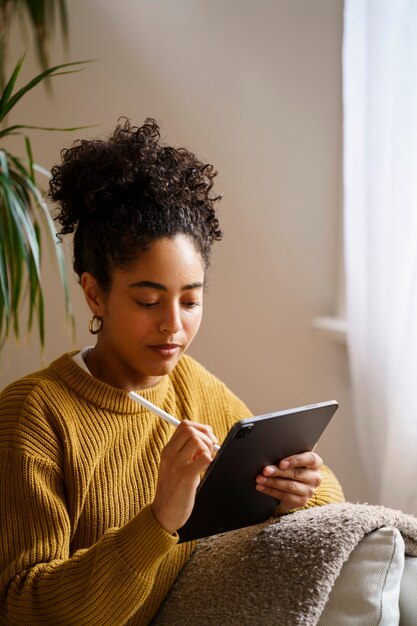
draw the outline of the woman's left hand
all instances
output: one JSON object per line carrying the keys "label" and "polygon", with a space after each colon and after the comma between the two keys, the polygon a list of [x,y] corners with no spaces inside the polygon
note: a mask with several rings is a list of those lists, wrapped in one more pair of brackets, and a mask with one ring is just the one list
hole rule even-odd
{"label": "woman's left hand", "polygon": [[320,470],[323,464],[322,459],[314,452],[306,452],[282,459],[278,466],[270,465],[265,467],[262,474],[256,477],[256,488],[260,491],[275,498],[280,501],[278,512],[286,512],[293,509],[304,507],[320,485],[322,481],[321,472]]}

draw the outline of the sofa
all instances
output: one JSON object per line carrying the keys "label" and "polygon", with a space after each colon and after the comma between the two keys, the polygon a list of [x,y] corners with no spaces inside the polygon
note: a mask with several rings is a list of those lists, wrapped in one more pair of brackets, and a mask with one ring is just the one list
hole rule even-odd
{"label": "sofa", "polygon": [[221,626],[374,626],[417,626],[417,518],[385,507],[365,504],[342,503],[298,511],[258,526],[241,529],[201,540],[152,622],[153,626]]}

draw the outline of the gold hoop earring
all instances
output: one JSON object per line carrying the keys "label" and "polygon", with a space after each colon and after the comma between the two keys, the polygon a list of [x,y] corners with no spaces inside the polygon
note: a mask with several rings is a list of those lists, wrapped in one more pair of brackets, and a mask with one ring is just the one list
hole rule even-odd
{"label": "gold hoop earring", "polygon": [[90,320],[88,325],[88,329],[89,331],[92,335],[96,335],[101,331],[103,322],[102,323],[102,318],[94,314]]}

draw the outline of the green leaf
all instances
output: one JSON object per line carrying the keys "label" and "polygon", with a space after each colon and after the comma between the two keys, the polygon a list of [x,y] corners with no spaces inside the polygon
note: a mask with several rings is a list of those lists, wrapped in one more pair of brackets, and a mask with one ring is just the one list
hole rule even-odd
{"label": "green leaf", "polygon": [[[43,69],[47,68],[48,60],[48,56],[47,43],[50,38],[50,33],[54,31],[58,13],[60,18],[59,22],[65,45],[68,41],[68,21],[65,0],[58,0],[58,3],[50,0],[26,0],[20,3],[25,7],[33,28],[35,44],[37,51],[38,58]],[[58,5],[59,11],[55,10]]]}
{"label": "green leaf", "polygon": [[41,288],[38,291],[38,308],[37,312],[38,316],[38,326],[40,342],[42,348],[44,348],[45,342],[45,329],[44,306],[44,301],[43,294]]}
{"label": "green leaf", "polygon": [[4,344],[6,336],[6,332],[4,333],[2,332],[4,321],[4,310],[3,301],[1,297],[0,298],[0,352]]}
{"label": "green leaf", "polygon": [[15,336],[19,338],[19,317],[20,305],[23,283],[23,272],[27,257],[26,249],[22,250],[19,244],[19,239],[15,229],[13,229],[12,242],[14,242],[13,249],[9,251],[9,260],[10,280],[12,287],[12,296],[13,308],[16,312],[13,318],[13,324]]}
{"label": "green leaf", "polygon": [[2,114],[3,108],[9,99],[14,88],[17,79],[24,61],[25,55],[22,55],[18,60],[16,64],[9,80],[3,90],[0,100],[0,120],[4,117]]}
{"label": "green leaf", "polygon": [[[23,279],[23,267],[26,261],[27,255],[25,246],[22,251],[20,239],[17,232],[15,223],[11,215],[7,197],[4,193],[4,189],[0,188],[3,200],[3,210],[0,215],[0,235],[1,241],[4,245],[3,264],[9,279],[9,291],[7,296],[11,302],[7,311],[8,317],[10,307],[14,312],[19,310]],[[11,314],[15,336],[19,338],[19,315]],[[0,296],[0,304],[4,304]],[[0,331],[1,329],[1,319],[0,321]]]}
{"label": "green leaf", "polygon": [[8,201],[17,227],[19,225],[18,231],[22,238],[22,242],[26,241],[29,255],[33,260],[34,266],[39,281],[40,279],[40,251],[36,235],[35,224],[33,224],[20,201],[20,197],[19,190],[9,187],[7,190]]}
{"label": "green leaf", "polygon": [[5,136],[22,134],[19,132],[14,132],[25,129],[36,130],[53,131],[72,132],[76,130],[81,130],[94,127],[97,125],[89,125],[73,127],[48,127],[28,125],[17,124],[6,128],[0,131],[0,138]]}
{"label": "green leaf", "polygon": [[7,158],[7,155],[4,150],[0,150],[0,168],[3,173],[7,178],[9,175],[9,170]]}
{"label": "green leaf", "polygon": [[33,317],[36,305],[38,293],[40,286],[32,260],[30,257],[28,266],[29,284],[30,289],[29,300],[29,313],[27,329],[29,334],[32,330],[33,322]]}
{"label": "green leaf", "polygon": [[26,135],[25,140],[26,151],[28,156],[29,172],[31,181],[35,184],[35,178],[33,166],[33,155],[29,138]]}
{"label": "green leaf", "polygon": [[[44,346],[45,333],[44,314],[44,300],[40,280],[39,282],[37,292],[37,307],[38,327],[40,342],[42,349]],[[35,227],[39,249],[41,250],[41,234],[40,229],[37,223]]]}
{"label": "green leaf", "polygon": [[[90,59],[85,61],[81,61],[62,64],[54,66],[42,72],[32,79],[18,91],[14,95],[3,99],[4,91],[0,100],[0,122],[23,96],[32,89],[39,83],[43,81],[48,77],[51,77],[69,73],[74,73],[80,71],[84,68],[79,69],[69,70],[61,73],[59,70],[66,68],[84,65],[92,61]],[[14,81],[16,81],[17,75]],[[19,69],[17,73],[21,70]]]}
{"label": "green leaf", "polygon": [[6,335],[8,331],[10,319],[10,304],[8,283],[7,276],[7,262],[5,249],[3,243],[4,239],[3,236],[3,232],[1,232],[0,249],[0,299],[2,311],[2,318],[3,316],[3,310],[5,315],[6,329]]}
{"label": "green leaf", "polygon": [[67,10],[65,0],[59,0],[60,13],[61,21],[61,28],[65,45],[67,46],[68,44],[68,37],[69,33],[68,18]]}
{"label": "green leaf", "polygon": [[58,243],[57,237],[57,233],[54,222],[51,216],[47,205],[38,189],[28,181],[31,191],[40,211],[39,210],[39,215],[51,237],[47,240],[56,243],[52,245],[55,258],[57,262],[64,294],[64,300],[67,319],[70,321],[74,334],[75,328],[75,319],[73,315],[66,270],[65,257],[62,248]]}

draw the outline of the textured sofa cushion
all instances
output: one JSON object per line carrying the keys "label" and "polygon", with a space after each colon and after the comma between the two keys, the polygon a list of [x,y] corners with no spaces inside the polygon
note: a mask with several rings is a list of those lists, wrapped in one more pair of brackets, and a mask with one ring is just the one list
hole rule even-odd
{"label": "textured sofa cushion", "polygon": [[404,541],[397,528],[384,527],[368,534],[362,539],[344,564],[331,592],[328,601],[318,622],[319,626],[381,626],[398,626],[400,617],[399,602],[401,581],[404,568]]}
{"label": "textured sofa cushion", "polygon": [[[192,559],[185,573],[180,578],[152,623],[153,626],[201,625],[206,626],[215,626],[225,623],[229,625],[275,626],[282,623],[282,596],[277,574],[272,565],[273,553],[268,557],[271,565],[270,580],[266,579],[262,564],[252,543],[249,553],[244,548],[246,542],[245,529],[211,539],[208,545]],[[404,567],[404,541],[398,529],[390,527],[383,527],[365,535],[350,554],[343,566],[330,593],[328,601],[318,621],[318,626],[398,626],[400,586]],[[271,578],[277,582],[275,593],[268,588]],[[299,624],[311,623],[294,617],[294,623]],[[417,621],[405,622],[404,626],[416,626]],[[303,580],[303,571],[300,571],[300,585]],[[412,560],[417,564],[417,557]],[[212,594],[214,588],[218,593]]]}

